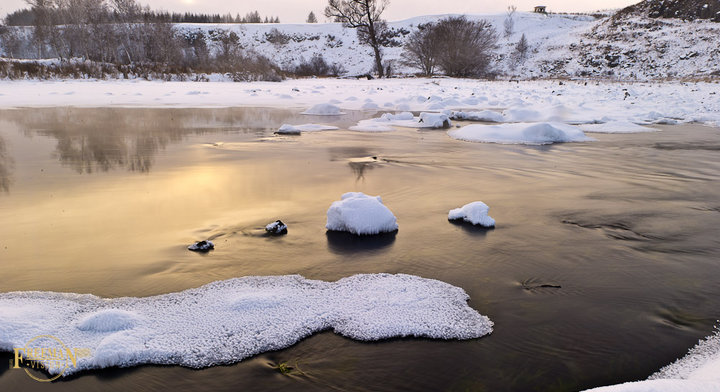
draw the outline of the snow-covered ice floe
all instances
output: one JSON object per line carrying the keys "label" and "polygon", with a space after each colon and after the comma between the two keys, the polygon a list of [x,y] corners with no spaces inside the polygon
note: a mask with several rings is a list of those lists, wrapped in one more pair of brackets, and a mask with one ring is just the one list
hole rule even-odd
{"label": "snow-covered ice floe", "polygon": [[344,114],[339,107],[332,104],[326,103],[323,103],[315,105],[300,114],[311,115],[320,115],[331,116],[340,115]]}
{"label": "snow-covered ice floe", "polygon": [[658,129],[642,126],[631,122],[623,121],[612,121],[610,122],[595,124],[584,124],[579,126],[583,131],[591,133],[631,133],[654,132]]}
{"label": "snow-covered ice floe", "polygon": [[341,200],[333,202],[327,212],[327,220],[326,229],[333,231],[346,231],[358,235],[371,235],[386,232],[392,232],[398,229],[397,219],[388,208],[383,204],[380,196],[369,196],[359,192],[350,192],[342,195]]}
{"label": "snow-covered ice floe", "polygon": [[661,369],[646,380],[596,388],[588,390],[595,392],[708,392],[720,392],[720,336],[717,332],[699,343],[689,351],[687,355],[673,363]]}
{"label": "snow-covered ice floe", "polygon": [[378,118],[359,121],[358,126],[350,127],[349,130],[359,131],[380,132],[393,130],[392,126],[410,128],[449,128],[451,125],[449,114],[445,113],[433,113],[423,112],[417,117],[409,112],[403,112],[398,114],[386,113]]}
{"label": "snow-covered ice floe", "polygon": [[480,201],[476,201],[465,205],[463,207],[454,209],[449,211],[448,218],[450,220],[461,220],[461,219],[474,225],[480,225],[486,227],[495,227],[495,220],[488,215],[489,207],[484,203]]}
{"label": "snow-covered ice floe", "polygon": [[275,132],[278,134],[300,134],[303,132],[313,132],[320,131],[335,130],[339,129],[338,127],[318,124],[308,124],[296,125],[284,124]]}
{"label": "snow-covered ice floe", "polygon": [[[352,276],[332,282],[305,279],[298,275],[238,278],[214,282],[201,287],[174,293],[142,298],[128,297],[107,299],[92,295],[48,292],[13,292],[0,294],[0,350],[10,351],[41,335],[54,335],[68,347],[82,347],[90,350],[90,356],[77,359],[77,367],[69,366],[63,376],[83,370],[111,367],[126,367],[145,364],[179,365],[195,368],[234,363],[263,352],[285,348],[314,333],[328,329],[349,338],[365,341],[372,341],[394,337],[421,337],[441,339],[472,339],[491,333],[493,322],[467,305],[469,297],[462,289],[440,281],[400,274],[368,274]],[[48,369],[51,374],[58,374],[63,370],[57,367]]]}
{"label": "snow-covered ice floe", "polygon": [[448,135],[454,139],[473,142],[479,142],[509,144],[523,144],[538,145],[565,142],[573,142],[592,141],[593,139],[588,137],[577,127],[560,123],[510,123],[508,124],[486,125],[475,124],[466,126],[456,130],[448,131]]}

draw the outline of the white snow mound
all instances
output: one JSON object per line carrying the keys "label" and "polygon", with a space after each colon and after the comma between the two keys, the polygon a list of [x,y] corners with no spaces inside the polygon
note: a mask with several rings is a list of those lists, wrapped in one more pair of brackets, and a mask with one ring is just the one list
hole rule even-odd
{"label": "white snow mound", "polygon": [[318,104],[313,106],[307,110],[301,113],[307,115],[322,115],[327,116],[340,115],[345,114],[341,112],[339,107],[332,104],[326,103]]}
{"label": "white snow mound", "polygon": [[448,218],[450,220],[459,220],[461,219],[474,225],[480,225],[486,227],[495,227],[495,220],[488,215],[489,207],[484,203],[480,201],[476,201],[465,205],[463,207],[454,209],[449,211]]}
{"label": "white snow mound", "polygon": [[341,200],[333,202],[327,212],[327,220],[326,229],[334,231],[345,231],[359,235],[369,235],[378,234],[384,232],[391,232],[397,230],[398,226],[396,218],[388,208],[382,204],[381,196],[369,196],[359,192],[350,192],[342,195]]}
{"label": "white snow mound", "polygon": [[[443,282],[409,275],[370,274],[356,275],[333,282],[309,280],[297,275],[238,278],[214,282],[201,287],[180,292],[141,298],[128,297],[107,299],[91,295],[44,292],[13,292],[0,294],[0,350],[11,351],[15,347],[23,347],[33,338],[40,335],[55,335],[68,347],[88,348],[91,356],[77,358],[77,367],[68,367],[63,376],[83,370],[114,366],[125,367],[147,364],[178,365],[195,368],[234,363],[263,352],[283,349],[316,332],[330,329],[349,338],[366,341],[408,336],[445,339],[472,339],[491,333],[493,322],[467,305],[468,295],[461,289]],[[50,374],[57,374],[64,369],[58,367],[49,369]],[[135,327],[118,330],[129,325],[131,319]],[[88,327],[81,331],[77,325]]]}
{"label": "white snow mound", "polygon": [[463,127],[459,129],[448,131],[448,135],[454,139],[473,142],[479,142],[509,144],[520,144],[539,145],[563,142],[573,142],[592,141],[593,139],[588,137],[577,127],[560,123],[511,123],[507,124],[489,125],[474,124]]}

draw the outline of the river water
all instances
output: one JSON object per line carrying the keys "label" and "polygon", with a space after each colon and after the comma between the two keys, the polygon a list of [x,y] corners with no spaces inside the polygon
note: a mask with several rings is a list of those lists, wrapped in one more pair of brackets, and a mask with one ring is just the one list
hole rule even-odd
{"label": "river water", "polygon": [[[710,334],[720,314],[716,300],[720,294],[720,129],[696,125],[660,126],[657,133],[594,135],[596,142],[532,146],[469,143],[450,139],[443,130],[402,129],[387,133],[363,133],[344,130],[369,114],[353,113],[337,117],[304,116],[293,110],[245,108],[215,109],[48,108],[0,110],[0,292],[30,290],[90,293],[107,297],[156,295],[239,276],[297,274],[314,279],[333,280],[359,273],[403,273],[441,280],[463,288],[470,296],[470,306],[495,321],[493,334],[469,342],[403,338],[365,344],[324,331],[281,351],[262,354],[237,364],[196,370],[173,366],[146,366],[88,372],[46,385],[7,367],[9,353],[0,358],[0,390],[113,391],[171,389],[175,391],[217,390],[478,391],[569,391],[644,378],[682,355],[699,339]],[[326,232],[324,227],[328,205],[350,190],[380,196],[398,218],[398,234],[360,239]],[[447,222],[447,211],[478,199],[485,202],[498,226],[492,231]],[[340,130],[281,137],[272,133],[283,123],[321,122],[341,126]],[[278,238],[262,237],[264,225],[280,218],[289,225],[289,235]],[[210,238],[217,248],[204,256],[185,250],[193,241]],[[283,376],[273,366],[284,361],[297,369]]]}

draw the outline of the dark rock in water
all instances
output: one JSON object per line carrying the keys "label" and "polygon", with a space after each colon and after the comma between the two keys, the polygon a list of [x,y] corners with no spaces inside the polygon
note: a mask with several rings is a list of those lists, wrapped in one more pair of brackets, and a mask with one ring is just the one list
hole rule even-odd
{"label": "dark rock in water", "polygon": [[189,246],[188,245],[188,250],[199,252],[207,252],[214,249],[214,246],[213,242],[204,240],[195,243]]}
{"label": "dark rock in water", "polygon": [[280,235],[287,234],[288,230],[287,229],[287,225],[282,222],[281,220],[278,220],[274,222],[267,225],[265,229],[267,232],[273,235]]}

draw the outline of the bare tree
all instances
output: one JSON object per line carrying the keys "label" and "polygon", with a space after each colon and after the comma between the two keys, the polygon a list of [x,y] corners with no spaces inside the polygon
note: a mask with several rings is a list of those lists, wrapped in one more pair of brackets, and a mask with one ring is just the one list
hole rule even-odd
{"label": "bare tree", "polygon": [[328,5],[325,9],[325,16],[331,18],[337,22],[342,22],[343,26],[358,29],[358,36],[362,43],[371,46],[374,52],[375,64],[379,77],[384,77],[384,73],[380,43],[380,39],[382,31],[377,28],[383,26],[381,15],[389,3],[389,0],[328,0]]}
{"label": "bare tree", "polygon": [[311,11],[308,16],[306,22],[307,23],[318,23],[317,17],[316,16],[313,11]]}
{"label": "bare tree", "polygon": [[516,11],[517,7],[513,5],[510,6],[509,7],[508,5],[506,18],[504,22],[504,33],[505,37],[508,37],[513,34],[514,30],[514,15]]}
{"label": "bare tree", "polygon": [[419,25],[417,30],[411,34],[406,41],[404,46],[404,50],[401,55],[403,64],[411,67],[420,69],[423,75],[430,76],[434,74],[437,64],[437,57],[439,46],[439,42],[437,42],[437,37],[434,32],[435,24],[430,23]]}
{"label": "bare tree", "polygon": [[514,66],[521,64],[527,59],[530,47],[527,41],[525,34],[523,34],[520,39],[517,43],[513,52],[511,56],[511,60]]}
{"label": "bare tree", "polygon": [[434,39],[441,43],[437,51],[437,64],[448,76],[465,77],[474,77],[486,75],[498,40],[497,32],[490,22],[486,20],[472,21],[460,15],[460,17],[450,17],[439,21],[433,30]]}
{"label": "bare tree", "polygon": [[37,48],[37,54],[40,59],[46,56],[49,40],[56,35],[56,27],[52,20],[52,16],[55,6],[52,0],[26,0],[26,2],[30,7],[34,18],[33,23],[33,43]]}

